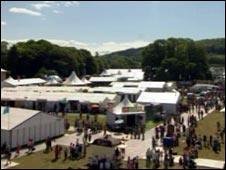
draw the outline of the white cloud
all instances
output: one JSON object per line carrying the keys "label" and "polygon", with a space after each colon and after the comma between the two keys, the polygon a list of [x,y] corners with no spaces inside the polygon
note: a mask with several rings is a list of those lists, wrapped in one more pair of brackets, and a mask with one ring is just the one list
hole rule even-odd
{"label": "white cloud", "polygon": [[1,26],[4,26],[8,24],[4,21],[1,21]]}
{"label": "white cloud", "polygon": [[42,3],[50,4],[54,4],[56,2],[54,1],[45,1]]}
{"label": "white cloud", "polygon": [[64,12],[57,10],[53,10],[53,13],[59,14]]}
{"label": "white cloud", "polygon": [[21,8],[13,7],[9,9],[9,12],[15,13],[24,14],[35,16],[39,16],[43,15],[39,12],[33,11],[25,8]]}
{"label": "white cloud", "polygon": [[[152,42],[149,42],[141,40],[137,40],[129,42],[112,42],[94,43],[86,43],[73,40],[63,40],[51,39],[47,39],[47,41],[52,42],[50,43],[56,44],[61,46],[74,47],[78,49],[86,49],[90,51],[93,55],[97,52],[101,55],[117,51],[125,50],[131,48],[136,48],[143,47]],[[9,40],[5,39],[4,41],[6,41],[10,43],[10,44],[14,44],[18,42],[23,42],[28,40],[30,39],[13,40]],[[39,39],[34,39],[37,40]]]}
{"label": "white cloud", "polygon": [[66,1],[64,2],[63,2],[65,7],[75,6],[79,6],[81,4],[77,1]]}
{"label": "white cloud", "polygon": [[32,4],[33,7],[38,10],[42,10],[44,8],[49,8],[52,6],[50,4],[40,3],[36,4]]}

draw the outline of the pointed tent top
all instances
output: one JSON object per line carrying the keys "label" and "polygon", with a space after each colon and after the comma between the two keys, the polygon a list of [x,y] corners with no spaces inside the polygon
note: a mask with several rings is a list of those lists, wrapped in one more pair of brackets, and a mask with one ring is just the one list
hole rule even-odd
{"label": "pointed tent top", "polygon": [[113,113],[119,114],[123,112],[122,111],[123,107],[135,107],[135,104],[134,104],[129,100],[127,94],[122,101],[113,108]]}
{"label": "pointed tent top", "polygon": [[63,84],[66,85],[85,85],[85,83],[79,79],[75,72],[76,71],[72,71],[72,72],[69,77],[65,80]]}

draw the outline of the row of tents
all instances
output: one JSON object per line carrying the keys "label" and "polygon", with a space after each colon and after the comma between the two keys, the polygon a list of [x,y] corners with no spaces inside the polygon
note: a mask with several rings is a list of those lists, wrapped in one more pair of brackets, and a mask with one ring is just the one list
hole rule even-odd
{"label": "row of tents", "polygon": [[46,77],[46,80],[39,78],[34,78],[18,79],[14,79],[11,77],[8,78],[1,82],[1,86],[6,87],[12,87],[23,85],[58,85],[75,86],[82,86],[90,84],[91,82],[84,77],[81,79],[78,77],[74,71],[72,71],[72,72],[68,78],[67,77],[65,81],[62,81],[62,80],[59,76],[55,75],[50,76]]}

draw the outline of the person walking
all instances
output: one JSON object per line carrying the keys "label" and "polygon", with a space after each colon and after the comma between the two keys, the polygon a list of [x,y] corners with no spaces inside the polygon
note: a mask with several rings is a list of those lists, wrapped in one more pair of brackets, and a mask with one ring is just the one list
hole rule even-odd
{"label": "person walking", "polygon": [[66,160],[68,156],[68,151],[67,147],[65,147],[64,152],[64,160]]}
{"label": "person walking", "polygon": [[16,151],[16,157],[18,157],[20,153],[20,146],[21,145],[17,144]]}

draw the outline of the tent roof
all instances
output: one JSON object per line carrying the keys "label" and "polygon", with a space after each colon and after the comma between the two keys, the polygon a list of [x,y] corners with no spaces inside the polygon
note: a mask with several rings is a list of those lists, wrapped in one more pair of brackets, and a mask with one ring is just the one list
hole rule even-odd
{"label": "tent roof", "polygon": [[46,83],[46,81],[40,78],[34,78],[18,79],[19,80],[14,79],[11,77],[9,77],[9,78],[3,81],[3,83],[7,83],[12,85],[13,86],[27,85],[36,84],[42,84]]}
{"label": "tent roof", "polygon": [[123,112],[123,107],[136,107],[136,104],[135,104],[131,102],[130,101],[127,96],[127,94],[122,101],[114,107],[112,112],[117,115],[128,114],[132,114],[143,113],[145,112],[136,112],[138,111],[134,112]]}
{"label": "tent roof", "polygon": [[92,92],[96,92],[111,93],[116,93],[131,94],[137,94],[141,91],[137,88],[131,87],[93,87],[95,88],[90,88],[89,91]]}
{"label": "tent roof", "polygon": [[[1,112],[1,129],[8,130],[10,130],[22,123],[28,119],[41,112],[36,110],[32,110],[17,108],[9,108],[9,113],[3,114]],[[4,107],[1,107],[1,111],[4,110]]]}
{"label": "tent roof", "polygon": [[142,88],[163,88],[165,84],[165,82],[163,81],[142,81],[141,83],[140,81],[139,87]]}
{"label": "tent roof", "polygon": [[75,72],[73,70],[72,72],[68,78],[62,83],[65,85],[85,85],[85,83],[79,79]]}
{"label": "tent roof", "polygon": [[100,103],[104,102],[106,98],[110,98],[108,99],[113,100],[115,99],[117,95],[115,94],[94,93],[89,93],[73,92],[67,93],[69,92],[55,92],[37,91],[38,92],[30,91],[7,91],[3,90],[1,94],[1,100],[22,101],[26,100],[29,101],[43,100],[52,101],[60,101],[66,98],[67,100],[76,101],[87,103]]}
{"label": "tent roof", "polygon": [[180,93],[178,92],[142,92],[138,98],[137,101],[137,103],[149,103],[158,104],[156,103],[163,104],[174,104],[178,103],[180,97]]}
{"label": "tent roof", "polygon": [[112,82],[118,80],[114,77],[91,77],[89,81],[92,82]]}

